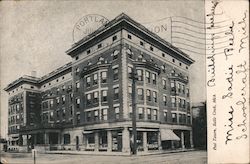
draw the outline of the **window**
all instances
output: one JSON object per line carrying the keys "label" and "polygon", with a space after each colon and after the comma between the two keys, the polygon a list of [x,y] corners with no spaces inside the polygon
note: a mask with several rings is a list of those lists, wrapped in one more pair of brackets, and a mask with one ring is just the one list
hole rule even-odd
{"label": "window", "polygon": [[132,97],[132,86],[128,86],[128,93],[131,100]]}
{"label": "window", "polygon": [[77,114],[77,118],[76,116],[77,120],[77,124],[80,124],[80,114]]}
{"label": "window", "polygon": [[94,92],[94,98],[93,102],[96,103],[98,103],[99,99],[99,92],[97,91],[98,92]]}
{"label": "window", "polygon": [[143,109],[144,108],[140,107],[138,109],[138,117],[139,119],[143,119],[144,117]]}
{"label": "window", "polygon": [[188,66],[186,66],[186,69],[188,69]]}
{"label": "window", "polygon": [[138,88],[137,91],[138,96],[138,100],[143,100],[144,99],[143,90],[142,88]]}
{"label": "window", "polygon": [[80,99],[78,97],[76,100],[76,107],[79,108],[80,106]]}
{"label": "window", "polygon": [[78,82],[76,82],[76,91],[78,91],[80,87],[80,83]]}
{"label": "window", "polygon": [[143,71],[139,69],[137,71],[138,81],[143,81]]}
{"label": "window", "polygon": [[62,87],[62,91],[64,91],[66,87],[64,84]]}
{"label": "window", "polygon": [[101,112],[101,120],[107,120],[107,109],[102,109]]}
{"label": "window", "polygon": [[61,117],[60,116],[59,110],[56,111],[57,118]]}
{"label": "window", "polygon": [[98,49],[102,47],[102,44],[98,44],[97,49],[98,47]]}
{"label": "window", "polygon": [[165,79],[162,79],[162,81],[163,89],[167,89],[167,83]]}
{"label": "window", "polygon": [[182,92],[181,91],[181,84],[179,83],[178,82],[177,87],[178,93]]}
{"label": "window", "polygon": [[113,41],[117,40],[117,36],[115,36],[117,35],[113,36],[112,41]]}
{"label": "window", "polygon": [[70,106],[70,116],[73,116],[73,106]]}
{"label": "window", "polygon": [[157,120],[158,119],[157,110],[158,109],[153,109],[153,120]]}
{"label": "window", "polygon": [[119,51],[117,50],[116,49],[113,53],[113,60],[116,60],[118,57]]}
{"label": "window", "polygon": [[146,73],[146,80],[149,84],[150,82],[150,72],[146,71],[145,75]]}
{"label": "window", "polygon": [[107,90],[103,90],[102,93],[102,102],[107,102]]}
{"label": "window", "polygon": [[93,85],[97,85],[98,83],[98,74],[96,72],[93,76]]}
{"label": "window", "polygon": [[62,98],[62,104],[65,104],[65,95],[63,95]]}
{"label": "window", "polygon": [[63,109],[63,114],[62,112],[63,119],[65,117],[66,113],[65,109]]}
{"label": "window", "polygon": [[178,100],[178,106],[181,107],[183,107],[181,105],[181,101],[183,100],[179,99]]}
{"label": "window", "polygon": [[151,101],[151,91],[149,90],[146,91],[147,101]]}
{"label": "window", "polygon": [[99,112],[100,111],[96,110],[94,112],[94,121],[98,121],[99,119]]}
{"label": "window", "polygon": [[153,98],[154,102],[157,102],[157,92],[153,91]]}
{"label": "window", "polygon": [[144,42],[140,41],[140,45],[143,46],[144,46]]}
{"label": "window", "polygon": [[79,58],[79,56],[77,56],[76,55],[75,60],[78,60]]}
{"label": "window", "polygon": [[77,67],[75,70],[77,75],[80,71],[80,69]]}
{"label": "window", "polygon": [[147,119],[150,120],[151,120],[151,108],[147,108]]}
{"label": "window", "polygon": [[72,103],[73,97],[73,93],[70,93],[70,100]]}
{"label": "window", "polygon": [[119,88],[114,88],[114,100],[120,99],[119,98]]}
{"label": "window", "polygon": [[182,63],[179,63],[179,66],[182,66]]}
{"label": "window", "polygon": [[183,85],[181,85],[181,89],[183,94],[185,94],[185,86]]}
{"label": "window", "polygon": [[118,68],[114,68],[116,69],[113,69],[113,78],[114,80],[118,80]]}
{"label": "window", "polygon": [[189,90],[190,89],[186,88],[186,94],[188,98],[190,95]]}
{"label": "window", "polygon": [[165,57],[165,55],[166,54],[162,53],[162,57]]}
{"label": "window", "polygon": [[128,50],[126,51],[128,55],[128,57],[132,59],[133,58],[133,54],[131,50],[130,49],[126,49]]}
{"label": "window", "polygon": [[172,62],[175,63],[175,59],[172,59]]}
{"label": "window", "polygon": [[132,109],[133,111],[132,106],[130,103],[129,108],[129,117],[132,118],[133,113]]}
{"label": "window", "polygon": [[156,74],[154,73],[152,73],[152,78],[153,84],[156,84]]}
{"label": "window", "polygon": [[175,86],[175,82],[173,81],[172,80],[170,84],[171,86],[171,91],[174,92],[176,91]]}
{"label": "window", "polygon": [[172,96],[171,101],[172,107],[176,107],[176,98],[173,98]]}
{"label": "window", "polygon": [[182,102],[182,107],[185,108],[186,108],[186,101],[184,99]]}
{"label": "window", "polygon": [[91,77],[89,76],[87,77],[86,78],[86,87],[90,87],[91,83]]}
{"label": "window", "polygon": [[164,106],[167,106],[167,96],[163,96],[163,102]]}
{"label": "window", "polygon": [[57,94],[59,94],[60,90],[61,89],[57,88]]}
{"label": "window", "polygon": [[114,110],[115,108],[115,118],[118,119],[120,118],[119,109],[119,107],[115,107]]}
{"label": "window", "polygon": [[70,134],[64,134],[64,144],[70,144]]}
{"label": "window", "polygon": [[106,72],[101,72],[101,83],[107,83],[107,72],[105,71]]}
{"label": "window", "polygon": [[171,72],[171,76],[175,76],[175,70],[172,70]]}
{"label": "window", "polygon": [[87,99],[87,105],[90,105],[91,103],[91,94],[88,94],[86,95]]}
{"label": "window", "polygon": [[128,71],[129,77],[132,77],[132,67],[128,67]]}
{"label": "window", "polygon": [[164,121],[167,122],[167,112],[164,112]]}
{"label": "window", "polygon": [[87,122],[90,122],[91,120],[91,111],[88,111],[87,114]]}
{"label": "window", "polygon": [[55,99],[57,100],[57,104],[59,104],[60,100],[60,98],[58,97]]}
{"label": "window", "polygon": [[191,117],[189,115],[187,118],[187,123],[190,124],[191,124]]}
{"label": "window", "polygon": [[50,108],[54,106],[53,105],[54,101],[52,100],[50,100]]}
{"label": "window", "polygon": [[127,36],[128,39],[132,39],[132,37],[129,33]]}
{"label": "window", "polygon": [[153,51],[154,51],[154,49],[151,45],[150,47],[150,50]]}
{"label": "window", "polygon": [[87,54],[90,54],[91,50],[89,50],[91,49],[87,50]]}
{"label": "window", "polygon": [[187,112],[190,113],[190,102],[186,102],[187,108]]}
{"label": "window", "polygon": [[176,113],[172,113],[172,122],[176,123],[177,121],[177,114]]}

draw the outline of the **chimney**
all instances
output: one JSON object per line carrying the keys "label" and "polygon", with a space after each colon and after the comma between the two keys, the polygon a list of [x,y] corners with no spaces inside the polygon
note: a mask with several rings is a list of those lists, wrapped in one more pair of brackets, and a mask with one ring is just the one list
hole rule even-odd
{"label": "chimney", "polygon": [[37,76],[37,72],[35,71],[31,71],[31,75],[32,77],[36,77]]}

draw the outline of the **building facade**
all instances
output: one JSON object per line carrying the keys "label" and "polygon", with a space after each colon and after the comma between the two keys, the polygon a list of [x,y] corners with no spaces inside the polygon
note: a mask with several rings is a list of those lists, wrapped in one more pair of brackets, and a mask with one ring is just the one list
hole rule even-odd
{"label": "building facade", "polygon": [[[192,117],[189,84],[189,67],[194,62],[189,56],[148,30],[125,14],[121,14],[116,18],[72,46],[66,53],[73,58],[71,62],[40,78],[29,76],[21,77],[6,87],[5,91],[9,92],[9,150],[27,151],[34,147],[39,150],[65,150],[117,152],[130,153],[132,144],[132,117],[133,113],[132,94],[135,94],[136,109],[137,150],[145,152],[150,151],[157,151],[163,149],[181,149],[193,147],[192,130]],[[135,93],[132,92],[132,82],[131,75],[132,71],[136,72],[137,79],[135,85]]]}

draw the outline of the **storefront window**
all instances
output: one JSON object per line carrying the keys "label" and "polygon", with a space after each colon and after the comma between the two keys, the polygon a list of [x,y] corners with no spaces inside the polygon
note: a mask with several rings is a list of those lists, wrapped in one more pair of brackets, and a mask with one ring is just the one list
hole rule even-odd
{"label": "storefront window", "polygon": [[158,149],[158,132],[147,132],[147,138],[148,146],[148,150],[154,150]]}
{"label": "storefront window", "polygon": [[107,131],[101,131],[99,134],[99,150],[107,150],[108,145],[107,142]]}
{"label": "storefront window", "polygon": [[92,134],[89,134],[85,137],[87,137],[87,149],[94,149],[95,148],[95,144],[94,133],[90,133]]}

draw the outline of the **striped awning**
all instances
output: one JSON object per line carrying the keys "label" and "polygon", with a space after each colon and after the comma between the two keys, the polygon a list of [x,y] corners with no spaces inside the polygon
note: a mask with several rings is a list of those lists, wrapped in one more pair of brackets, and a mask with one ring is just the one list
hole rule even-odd
{"label": "striped awning", "polygon": [[160,129],[161,135],[161,139],[162,141],[169,140],[175,140],[179,141],[180,139],[172,130],[168,129]]}

